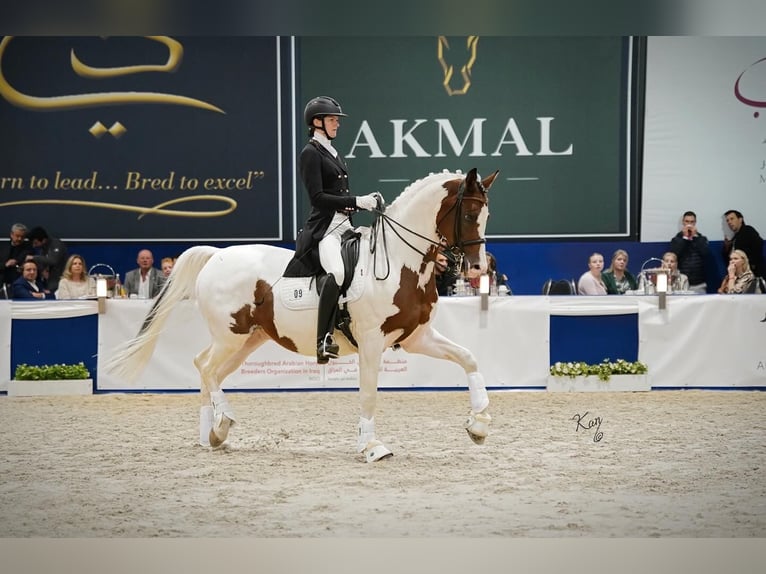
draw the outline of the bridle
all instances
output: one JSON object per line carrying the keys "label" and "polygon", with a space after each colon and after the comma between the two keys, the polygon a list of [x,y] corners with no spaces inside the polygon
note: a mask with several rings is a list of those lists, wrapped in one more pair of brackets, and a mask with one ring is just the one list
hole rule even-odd
{"label": "bridle", "polygon": [[465,247],[478,244],[486,244],[486,238],[482,237],[471,240],[462,240],[461,225],[463,217],[463,201],[478,201],[485,205],[487,204],[487,191],[480,179],[477,178],[476,182],[479,188],[482,193],[482,197],[465,197],[465,180],[461,181],[456,196],[455,202],[439,221],[437,221],[437,230],[446,217],[452,210],[456,210],[456,214],[454,220],[454,227],[453,231],[454,241],[452,245],[446,246],[453,254],[463,256],[465,251]]}
{"label": "bridle", "polygon": [[[387,226],[407,246],[425,258],[428,254],[415,246],[402,236],[399,230],[405,231],[410,234],[424,240],[432,246],[441,247],[444,236],[439,230],[440,225],[453,210],[455,211],[453,237],[453,243],[446,245],[445,249],[453,254],[458,265],[462,265],[466,247],[473,245],[486,243],[486,239],[482,237],[469,240],[462,240],[461,225],[464,216],[463,211],[463,202],[471,200],[487,204],[487,191],[480,179],[477,178],[476,183],[482,193],[481,197],[465,197],[465,178],[461,182],[453,204],[436,223],[437,232],[440,237],[440,241],[435,241],[405,226],[387,215],[381,205],[374,211],[376,217],[371,228],[370,252],[373,256],[373,268],[376,280],[384,280],[390,275],[390,262],[388,256],[387,239],[386,232]],[[378,235],[380,235],[385,255],[386,271],[384,276],[379,277],[376,272]]]}

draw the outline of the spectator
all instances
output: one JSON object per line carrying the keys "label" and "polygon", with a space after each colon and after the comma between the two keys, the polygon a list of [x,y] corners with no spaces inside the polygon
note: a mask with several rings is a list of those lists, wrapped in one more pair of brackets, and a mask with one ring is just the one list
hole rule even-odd
{"label": "spectator", "polygon": [[636,278],[627,268],[629,258],[628,254],[625,250],[619,249],[614,252],[610,266],[602,275],[602,279],[608,294],[617,294],[621,295],[630,290],[636,290],[638,285]]}
{"label": "spectator", "polygon": [[55,299],[55,295],[48,289],[37,279],[38,273],[38,267],[36,263],[30,260],[25,262],[22,267],[22,276],[16,279],[13,285],[13,298],[21,300],[48,299]]}
{"label": "spectator", "polygon": [[453,295],[456,281],[457,275],[451,268],[449,264],[449,259],[443,251],[438,251],[435,260],[435,264],[434,271],[436,288],[439,296],[448,296]]}
{"label": "spectator", "polygon": [[33,251],[32,247],[26,240],[27,227],[21,223],[16,223],[11,226],[10,233],[10,241],[0,246],[0,260],[3,264],[0,272],[2,279],[0,287],[4,287],[8,294],[11,292],[10,286],[21,276],[21,269],[22,265],[26,260],[28,255],[32,255]]}
{"label": "spectator", "polygon": [[606,295],[607,291],[602,276],[602,272],[604,264],[603,254],[598,253],[594,253],[589,257],[588,264],[589,270],[581,275],[578,281],[578,294],[583,295]]}
{"label": "spectator", "polygon": [[134,295],[140,299],[147,299],[156,297],[162,288],[165,280],[161,271],[153,266],[154,261],[152,252],[146,248],[138,252],[137,261],[138,267],[128,272],[125,277],[124,287],[129,297]]}
{"label": "spectator", "polygon": [[689,278],[689,291],[705,294],[707,290],[707,276],[706,265],[710,256],[710,250],[708,240],[705,236],[699,233],[696,227],[696,214],[692,211],[686,211],[682,217],[682,229],[671,239],[670,250],[676,254],[678,261],[678,270]]}
{"label": "spectator", "polygon": [[160,267],[164,278],[167,279],[172,271],[174,265],[175,259],[170,257],[166,257],[161,260],[161,265]]}
{"label": "spectator", "polygon": [[724,277],[717,293],[740,294],[754,292],[755,282],[755,276],[751,269],[748,257],[743,250],[736,249],[731,252],[729,262],[727,269],[727,275]]}
{"label": "spectator", "polygon": [[75,299],[92,298],[96,296],[96,282],[94,278],[87,275],[86,264],[82,256],[73,253],[68,259],[63,273],[59,282],[59,286],[55,293],[57,300],[68,299]]}
{"label": "spectator", "polygon": [[33,260],[37,265],[39,270],[39,279],[51,292],[55,292],[58,287],[59,280],[64,270],[68,258],[67,248],[61,240],[50,236],[44,228],[38,226],[28,232],[27,237],[35,251],[34,255],[27,256],[27,261]]}
{"label": "spectator", "polygon": [[[488,266],[487,271],[491,279],[494,277],[495,283],[498,289],[498,294],[504,294],[511,295],[512,293],[510,286],[508,283],[508,278],[505,274],[498,272],[496,259],[494,255],[487,251],[486,254]],[[505,290],[500,288],[505,285]]]}
{"label": "spectator", "polygon": [[[662,268],[670,270],[668,288],[668,292],[684,292],[689,291],[689,278],[678,270],[678,262],[677,255],[671,251],[667,251],[662,258]],[[639,283],[638,288],[639,292],[643,292],[648,281],[646,274],[642,273],[639,278]]]}
{"label": "spectator", "polygon": [[730,210],[725,212],[724,217],[729,228],[734,234],[730,239],[725,236],[722,253],[725,262],[730,260],[730,254],[735,250],[740,250],[744,252],[749,260],[751,269],[755,277],[762,277],[764,273],[763,250],[763,240],[756,229],[749,225],[745,224],[742,213],[736,210]]}

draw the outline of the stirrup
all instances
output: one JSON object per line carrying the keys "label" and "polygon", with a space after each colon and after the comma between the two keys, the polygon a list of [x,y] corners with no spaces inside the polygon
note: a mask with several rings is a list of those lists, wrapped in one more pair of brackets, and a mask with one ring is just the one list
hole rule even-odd
{"label": "stirrup", "polygon": [[339,357],[339,347],[330,333],[326,333],[324,337],[318,341],[317,350],[317,362],[320,364],[326,364],[331,358],[334,359]]}

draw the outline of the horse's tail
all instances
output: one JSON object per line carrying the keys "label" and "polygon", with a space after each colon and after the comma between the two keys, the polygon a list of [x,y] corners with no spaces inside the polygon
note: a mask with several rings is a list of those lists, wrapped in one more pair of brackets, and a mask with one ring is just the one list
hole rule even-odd
{"label": "horse's tail", "polygon": [[165,323],[176,303],[184,299],[193,299],[195,295],[196,280],[201,270],[219,248],[205,245],[191,247],[182,253],[175,262],[173,269],[147,315],[136,337],[119,346],[113,355],[105,363],[105,370],[130,381],[135,380],[151,357]]}

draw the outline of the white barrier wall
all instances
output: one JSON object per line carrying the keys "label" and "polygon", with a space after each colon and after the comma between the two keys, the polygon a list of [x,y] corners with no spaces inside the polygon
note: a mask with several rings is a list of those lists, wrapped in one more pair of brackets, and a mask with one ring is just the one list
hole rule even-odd
{"label": "white barrier wall", "polygon": [[[766,387],[766,297],[757,295],[668,296],[666,310],[658,309],[658,298],[638,296],[570,297],[523,296],[491,298],[489,311],[481,312],[479,297],[441,299],[434,325],[441,333],[475,352],[488,387],[544,387],[549,367],[549,315],[587,316],[638,313],[639,359],[648,364],[652,387]],[[133,386],[109,376],[99,367],[98,389],[198,389],[198,376],[192,364],[193,356],[208,344],[208,333],[193,303],[186,301],[175,309],[150,363]],[[270,343],[252,354],[239,370],[225,381],[228,389],[356,388],[357,371],[356,354],[319,367],[313,358],[299,356]],[[450,362],[390,350],[385,353],[381,366],[380,386],[401,388],[420,387],[466,387],[461,369]],[[99,317],[99,366],[119,343],[136,334],[151,303],[147,301],[108,301],[108,313]]]}
{"label": "white barrier wall", "polygon": [[[648,365],[652,387],[766,387],[766,295],[699,295],[667,297],[667,309],[659,310],[656,296],[561,297],[525,296],[490,298],[490,310],[481,312],[479,297],[441,299],[434,324],[440,332],[474,352],[490,388],[544,388],[549,366],[550,316],[585,316],[638,314],[638,358]],[[98,316],[98,342],[97,389],[116,391],[141,390],[198,390],[198,375],[191,360],[209,342],[208,331],[193,301],[184,301],[174,309],[151,359],[134,384],[106,374],[102,366],[118,345],[136,335],[152,303],[136,300],[106,301],[107,312]],[[310,389],[358,387],[356,354],[319,367],[313,358],[299,356],[270,343],[253,353],[225,383],[227,389]],[[460,368],[449,362],[390,350],[385,353],[380,369],[381,388],[465,388],[466,381]],[[91,315],[97,312],[96,301],[20,303],[0,301],[0,391],[6,391],[11,372],[12,319],[45,319]]]}
{"label": "white barrier wall", "polygon": [[[481,312],[479,297],[465,297],[440,301],[434,325],[442,334],[473,351],[489,386],[538,386],[548,367],[548,304],[545,297],[523,298],[491,298],[489,311]],[[99,317],[99,353],[98,388],[113,390],[136,389],[199,389],[199,378],[192,362],[195,355],[209,344],[208,331],[193,301],[182,301],[173,311],[150,362],[135,383],[130,384],[105,372],[101,366],[119,344],[137,334],[152,301],[129,300],[111,301],[107,303],[107,312]],[[315,358],[298,355],[269,342],[252,354],[238,370],[226,379],[225,388],[232,389],[356,388],[358,373],[357,355],[343,357],[326,365],[317,365]],[[450,362],[407,353],[400,350],[387,350],[384,355],[380,369],[379,386],[383,388],[436,387],[466,387],[466,379],[461,368]],[[521,346],[514,341],[525,341]]]}

